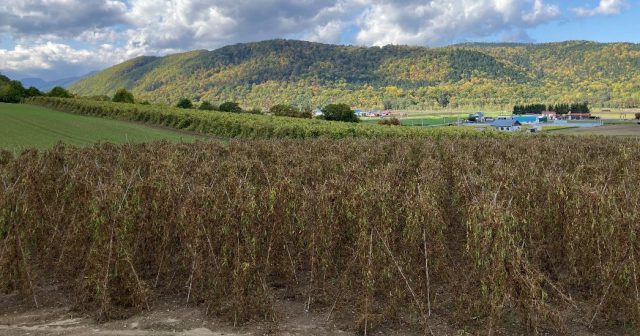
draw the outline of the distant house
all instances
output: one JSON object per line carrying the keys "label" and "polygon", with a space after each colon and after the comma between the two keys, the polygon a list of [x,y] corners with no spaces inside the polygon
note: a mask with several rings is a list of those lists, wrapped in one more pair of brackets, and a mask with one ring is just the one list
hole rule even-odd
{"label": "distant house", "polygon": [[485,117],[484,112],[478,112],[470,114],[469,113],[468,119],[469,121],[474,122],[485,122]]}
{"label": "distant house", "polygon": [[319,117],[324,115],[324,114],[320,108],[316,108],[313,112],[313,114],[315,117]]}
{"label": "distant house", "polygon": [[491,126],[495,128],[496,130],[504,132],[516,132],[521,130],[521,128],[522,124],[517,120],[511,119],[498,119],[491,124]]}
{"label": "distant house", "polygon": [[571,113],[568,115],[568,119],[571,120],[576,120],[591,119],[592,117],[591,113]]}
{"label": "distant house", "polygon": [[546,117],[548,121],[549,120],[554,120],[558,119],[558,116],[556,112],[554,111],[545,111],[541,113],[542,118],[543,117]]}
{"label": "distant house", "polygon": [[370,110],[365,112],[365,116],[370,117],[380,117],[382,113],[380,110]]}

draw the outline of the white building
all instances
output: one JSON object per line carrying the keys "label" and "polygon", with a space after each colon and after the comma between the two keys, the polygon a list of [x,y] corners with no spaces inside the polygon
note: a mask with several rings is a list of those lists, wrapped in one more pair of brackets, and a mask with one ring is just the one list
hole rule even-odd
{"label": "white building", "polygon": [[499,131],[506,132],[516,132],[521,130],[522,125],[519,121],[511,119],[500,119],[495,121],[490,125],[493,127],[497,130]]}

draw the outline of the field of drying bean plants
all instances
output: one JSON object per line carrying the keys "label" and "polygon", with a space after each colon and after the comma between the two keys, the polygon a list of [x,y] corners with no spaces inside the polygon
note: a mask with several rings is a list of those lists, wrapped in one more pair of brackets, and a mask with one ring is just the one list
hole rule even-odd
{"label": "field of drying bean plants", "polygon": [[640,233],[640,141],[597,138],[521,137],[502,139],[369,140],[343,139],[232,141],[228,143],[98,145],[88,148],[66,148],[61,145],[45,152],[0,153],[0,287],[5,294],[18,292],[25,303],[37,307],[43,288],[52,286],[74,298],[74,307],[102,321],[124,318],[150,310],[162,296],[173,296],[211,316],[236,324],[277,319],[273,306],[279,292],[304,303],[305,310],[326,312],[329,319],[348,320],[351,330],[366,334],[388,325],[409,325],[420,333],[433,334],[434,319],[474,334],[570,334],[574,328],[619,330],[633,334],[640,319],[640,251],[637,238]]}

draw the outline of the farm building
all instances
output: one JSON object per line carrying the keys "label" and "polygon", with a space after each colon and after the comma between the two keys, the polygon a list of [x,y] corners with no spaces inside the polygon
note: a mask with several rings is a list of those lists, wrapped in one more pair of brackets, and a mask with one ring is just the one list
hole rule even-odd
{"label": "farm building", "polygon": [[468,119],[469,121],[476,122],[483,122],[485,121],[485,117],[484,112],[477,112],[475,113],[469,114]]}
{"label": "farm building", "polygon": [[493,127],[497,130],[499,131],[506,132],[515,132],[520,131],[522,125],[518,120],[510,119],[500,119],[495,121],[490,125]]}
{"label": "farm building", "polygon": [[512,117],[513,120],[516,120],[522,124],[535,124],[540,123],[540,116],[536,115],[517,115]]}
{"label": "farm building", "polygon": [[553,111],[545,111],[541,113],[541,116],[545,117],[549,120],[554,120],[558,119],[558,115],[557,112]]}
{"label": "farm building", "polygon": [[592,118],[592,117],[591,113],[571,113],[568,115],[568,119],[571,120],[579,120],[588,119]]}

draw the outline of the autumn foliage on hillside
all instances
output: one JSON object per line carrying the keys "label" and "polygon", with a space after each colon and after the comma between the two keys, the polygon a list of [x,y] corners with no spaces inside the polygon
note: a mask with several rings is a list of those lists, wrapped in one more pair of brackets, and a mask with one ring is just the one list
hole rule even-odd
{"label": "autumn foliage on hillside", "polygon": [[203,100],[218,104],[228,101],[239,101],[247,108],[260,107],[265,110],[283,102],[306,110],[334,103],[344,103],[360,108],[427,109],[473,107],[499,107],[508,111],[515,105],[539,102],[554,104],[586,102],[595,107],[638,107],[640,103],[640,45],[622,43],[606,44],[578,41],[544,44],[467,44],[438,48],[399,46],[373,47],[369,48],[331,45],[299,41],[276,40],[229,46],[211,51],[197,51],[160,57],[140,57],[115,66],[76,83],[71,90],[85,96],[112,94],[121,86],[132,90],[137,98],[174,106],[180,98],[188,98],[195,102]]}

